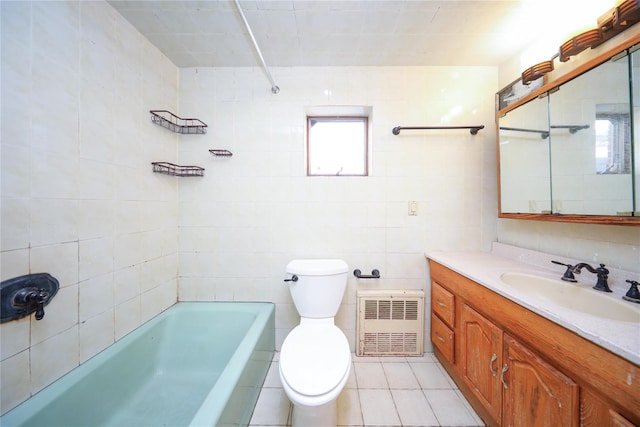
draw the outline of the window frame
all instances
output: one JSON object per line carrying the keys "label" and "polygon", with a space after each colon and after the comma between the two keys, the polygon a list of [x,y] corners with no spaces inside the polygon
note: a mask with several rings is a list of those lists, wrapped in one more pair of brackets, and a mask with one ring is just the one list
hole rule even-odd
{"label": "window frame", "polygon": [[[350,177],[367,177],[370,173],[370,141],[371,137],[370,126],[371,126],[370,115],[365,113],[359,114],[349,114],[345,115],[339,114],[317,114],[307,113],[305,125],[305,150],[306,176],[311,177],[343,176]],[[364,160],[364,169],[363,173],[351,174],[343,174],[339,172],[334,174],[322,173],[312,173],[311,168],[310,132],[311,126],[311,121],[315,119],[323,121],[342,121],[340,120],[362,121],[364,126]]]}

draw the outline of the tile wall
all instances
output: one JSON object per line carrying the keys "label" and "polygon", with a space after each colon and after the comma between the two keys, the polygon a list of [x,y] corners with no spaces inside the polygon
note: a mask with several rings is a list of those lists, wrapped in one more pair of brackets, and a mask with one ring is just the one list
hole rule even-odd
{"label": "tile wall", "polygon": [[151,160],[177,161],[177,137],[150,122],[148,110],[155,108],[176,110],[178,69],[105,2],[21,2],[1,1],[0,5],[2,47],[1,56],[2,96],[0,275],[2,280],[30,273],[49,272],[60,281],[60,291],[46,308],[44,320],[35,321],[33,316],[1,325],[1,412],[8,410],[109,345],[176,301],[178,260],[177,249],[177,180],[151,172]]}
{"label": "tile wall", "polygon": [[[389,289],[424,289],[428,294],[425,250],[489,250],[496,228],[495,128],[493,122],[493,98],[498,79],[495,67],[375,67],[305,68],[275,68],[271,69],[281,92],[275,95],[261,68],[180,68],[180,113],[200,118],[210,126],[205,136],[186,135],[179,138],[179,161],[206,167],[205,178],[182,179],[179,183],[179,299],[184,300],[268,300],[277,303],[277,347],[299,320],[284,282],[286,266],[290,259],[336,257],[346,259],[351,271],[356,268],[366,273],[377,267],[381,272],[381,280],[358,280],[349,274],[348,288],[336,321],[355,346],[356,290],[364,288]],[[305,109],[310,106],[363,105],[373,108],[372,169],[369,177],[305,177]],[[486,128],[474,137],[467,131],[404,131],[397,137],[390,132],[394,126],[471,125],[483,124]],[[233,151],[233,158],[214,158],[207,151],[215,148]],[[408,216],[408,201],[418,201],[418,216]]]}
{"label": "tile wall", "polygon": [[554,223],[539,221],[527,221],[507,219],[498,220],[498,241],[519,247],[594,263],[603,263],[610,267],[635,272],[640,272],[640,227],[586,224]]}

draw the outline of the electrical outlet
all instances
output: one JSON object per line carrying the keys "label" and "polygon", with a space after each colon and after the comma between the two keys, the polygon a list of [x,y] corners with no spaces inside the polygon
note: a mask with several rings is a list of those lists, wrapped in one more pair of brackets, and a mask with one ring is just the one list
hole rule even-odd
{"label": "electrical outlet", "polygon": [[553,213],[560,213],[562,210],[562,201],[560,200],[554,200],[553,203]]}

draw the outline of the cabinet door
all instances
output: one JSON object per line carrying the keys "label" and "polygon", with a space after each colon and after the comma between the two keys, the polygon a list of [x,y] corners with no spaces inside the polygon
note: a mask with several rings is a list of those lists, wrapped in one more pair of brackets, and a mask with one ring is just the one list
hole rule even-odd
{"label": "cabinet door", "polygon": [[634,427],[634,425],[629,421],[621,415],[616,412],[612,410],[609,411],[610,419],[610,426],[613,427]]}
{"label": "cabinet door", "polygon": [[[609,404],[602,399],[604,397],[597,391],[582,387],[580,390],[580,427],[636,427],[636,425],[627,419]],[[632,413],[634,409],[630,407],[626,409]],[[635,412],[640,415],[640,412],[636,410]]]}
{"label": "cabinet door", "polygon": [[463,302],[460,306],[459,360],[462,379],[494,419],[499,422],[501,411],[502,388],[499,378],[499,370],[501,366],[502,344],[502,330]]}
{"label": "cabinet door", "polygon": [[504,335],[504,361],[506,369],[501,375],[504,395],[503,404],[503,426],[579,426],[579,387],[573,381],[547,363],[507,334]]}

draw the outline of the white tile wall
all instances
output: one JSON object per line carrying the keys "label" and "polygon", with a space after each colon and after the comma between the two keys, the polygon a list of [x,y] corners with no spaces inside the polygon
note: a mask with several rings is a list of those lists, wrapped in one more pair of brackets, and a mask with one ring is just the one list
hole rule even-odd
{"label": "white tile wall", "polygon": [[[383,273],[380,281],[358,281],[350,275],[347,292],[336,321],[346,333],[353,348],[355,344],[355,297],[357,288],[392,288],[423,289],[427,283],[424,251],[431,249],[487,250],[495,235],[495,183],[493,93],[498,80],[495,67],[362,67],[358,68],[275,68],[271,70],[281,91],[274,96],[261,68],[188,68],[180,70],[180,111],[183,116],[197,116],[210,126],[206,136],[181,136],[179,143],[180,162],[205,166],[205,177],[199,181],[183,180],[179,183],[180,300],[204,299],[267,300],[277,302],[278,345],[299,319],[283,281],[286,262],[299,257],[343,257],[351,268],[367,272],[376,267]],[[369,177],[305,177],[304,140],[305,107],[335,105],[366,105],[373,107],[372,171]],[[393,126],[483,124],[487,128],[474,137],[466,131],[403,132],[399,137],[391,134]],[[224,148],[234,152],[231,158],[213,158],[206,151],[212,148]],[[407,201],[418,200],[418,217],[407,216]]]}
{"label": "white tile wall", "polygon": [[160,160],[177,162],[177,136],[150,123],[148,109],[177,110],[177,69],[105,2],[2,2],[0,6],[2,39],[2,102],[0,274],[2,280],[29,273],[48,272],[59,280],[61,289],[45,310],[42,322],[31,317],[0,325],[2,340],[0,410],[4,413],[176,301],[177,283],[177,182],[173,178],[152,173],[150,162]]}
{"label": "white tile wall", "polygon": [[504,243],[524,248],[594,263],[603,263],[610,267],[636,272],[640,272],[640,227],[581,224],[550,223],[542,221],[526,221],[502,219],[498,221],[498,241]]}

